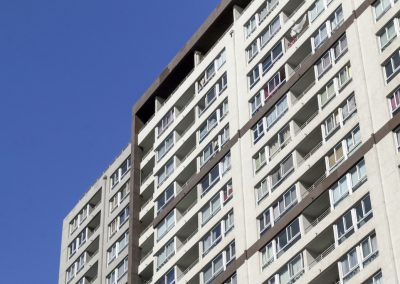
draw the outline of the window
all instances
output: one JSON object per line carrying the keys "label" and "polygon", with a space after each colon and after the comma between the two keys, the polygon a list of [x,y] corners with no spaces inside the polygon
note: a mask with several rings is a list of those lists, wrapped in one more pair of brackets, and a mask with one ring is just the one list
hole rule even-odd
{"label": "window", "polygon": [[127,247],[129,238],[129,233],[127,232],[125,232],[123,236],[116,242],[112,245],[112,247],[107,250],[107,264],[110,264],[114,259],[118,257],[123,250]]}
{"label": "window", "polygon": [[271,39],[280,29],[281,28],[279,16],[277,16],[268,26],[264,31],[262,34],[260,39],[261,43],[261,47],[264,47]]}
{"label": "window", "polygon": [[300,230],[299,219],[297,219],[294,221],[281,232],[277,235],[277,252],[279,257],[280,252],[283,252],[287,250],[291,245],[297,241],[299,236],[301,235]]}
{"label": "window", "polygon": [[216,70],[218,70],[223,66],[226,61],[226,51],[225,49],[221,51],[221,52],[216,58],[205,70],[198,80],[197,79],[198,92],[200,92],[204,87],[216,73]]}
{"label": "window", "polygon": [[124,208],[123,210],[118,217],[119,221],[119,227],[121,227],[129,218],[129,207]]}
{"label": "window", "polygon": [[253,140],[253,144],[255,144],[264,134],[264,120],[262,119],[259,121],[258,121],[256,125],[252,128]]}
{"label": "window", "polygon": [[217,94],[220,95],[227,87],[227,76],[226,71],[217,82],[216,84]]}
{"label": "window", "polygon": [[248,38],[255,30],[257,26],[257,22],[256,15],[254,15],[245,26],[245,37]]}
{"label": "window", "polygon": [[235,258],[235,243],[233,242],[227,246],[224,250],[223,252],[222,252],[213,259],[202,271],[203,281],[204,284],[211,283],[212,280],[218,275],[222,272],[229,263],[229,262]]}
{"label": "window", "polygon": [[165,189],[163,193],[158,197],[156,201],[157,207],[157,213],[159,213],[173,198],[175,194],[175,184],[173,183]]}
{"label": "window", "polygon": [[293,159],[292,154],[291,154],[282,161],[277,169],[273,170],[270,174],[271,185],[271,189],[274,189],[288,174],[288,173],[292,171],[293,167]]}
{"label": "window", "polygon": [[357,227],[359,228],[369,220],[372,216],[372,208],[370,198],[370,196],[368,195],[361,200],[361,201],[356,207]]}
{"label": "window", "polygon": [[343,146],[341,142],[337,145],[336,145],[332,152],[329,155],[328,153],[327,161],[328,165],[328,170],[330,171],[334,170],[339,163],[344,159],[344,155]]}
{"label": "window", "polygon": [[341,200],[343,200],[343,198],[349,194],[349,191],[347,183],[346,176],[344,176],[335,184],[331,190],[333,199],[333,203],[336,207],[338,205]]}
{"label": "window", "polygon": [[82,270],[87,261],[87,254],[85,251],[83,254],[79,256],[75,262],[66,270],[66,282],[69,283],[76,275],[80,270]]}
{"label": "window", "polygon": [[234,214],[232,210],[231,212],[229,212],[226,216],[224,220],[225,234],[227,234],[230,230],[234,228]]}
{"label": "window", "polygon": [[107,284],[115,284],[125,275],[128,270],[128,257],[126,257],[117,267],[117,268],[110,273],[107,277],[106,279]]}
{"label": "window", "polygon": [[131,162],[130,155],[119,167],[111,176],[111,188],[112,188],[120,182],[122,178],[126,175],[129,170],[131,166]]}
{"label": "window", "polygon": [[76,273],[77,273],[81,270],[82,270],[86,262],[87,254],[85,251],[77,260],[76,263]]}
{"label": "window", "polygon": [[336,94],[334,80],[331,80],[322,90],[321,95],[320,93],[321,103],[321,107],[324,107]]}
{"label": "window", "polygon": [[256,156],[254,159],[254,164],[255,170],[256,172],[262,168],[266,163],[266,156],[265,149],[262,149]]}
{"label": "window", "polygon": [[371,235],[366,238],[366,239],[361,242],[361,249],[363,265],[365,266],[370,259],[374,256],[377,251],[378,250],[377,245],[376,235],[374,234]]}
{"label": "window", "polygon": [[201,211],[202,219],[202,225],[205,225],[221,208],[221,202],[219,193],[218,193],[203,207]]}
{"label": "window", "polygon": [[83,246],[86,242],[89,237],[89,234],[90,232],[88,227],[84,228],[79,234],[71,243],[68,247],[68,254],[69,258],[71,258],[79,248]]}
{"label": "window", "polygon": [[204,196],[212,187],[220,178],[219,165],[218,163],[205,177],[204,177],[200,184],[201,184],[201,191],[202,191],[201,195]]}
{"label": "window", "polygon": [[388,47],[393,40],[393,39],[397,37],[397,34],[395,24],[395,20],[393,20],[389,22],[378,35],[380,49],[382,51]]}
{"label": "window", "polygon": [[114,220],[112,220],[108,227],[109,233],[109,237],[111,238],[126,222],[129,218],[129,208],[128,206],[124,208]]}
{"label": "window", "polygon": [[356,149],[357,147],[361,142],[361,138],[360,129],[358,125],[356,128],[352,130],[348,136],[347,135],[346,140],[347,152],[350,153]]}
{"label": "window", "polygon": [[384,65],[385,76],[386,78],[386,82],[388,82],[397,74],[400,69],[400,53],[399,55],[400,50],[397,50],[391,57]]}
{"label": "window", "polygon": [[349,82],[352,76],[351,72],[351,68],[350,66],[346,66],[340,71],[339,72],[339,87],[342,88]]}
{"label": "window", "polygon": [[325,53],[317,63],[316,66],[316,77],[319,78],[332,66],[332,62],[331,55],[330,51],[329,51]]}
{"label": "window", "polygon": [[373,5],[375,17],[376,21],[377,20],[382,17],[385,13],[391,6],[390,0],[377,0]]}
{"label": "window", "polygon": [[346,52],[348,48],[348,44],[346,34],[345,35],[341,37],[338,41],[333,47],[334,52],[335,60],[336,61]]}
{"label": "window", "polygon": [[287,144],[290,140],[291,136],[290,135],[290,128],[289,124],[284,127],[284,128],[280,130],[276,136],[268,143],[269,159],[271,160],[283,147],[287,145]]}
{"label": "window", "polygon": [[175,223],[175,211],[172,211],[165,217],[157,227],[157,239],[158,241],[168,232],[174,227]]}
{"label": "window", "polygon": [[313,43],[314,51],[318,49],[325,41],[328,37],[328,32],[327,23],[324,23],[318,30],[312,39],[313,39]]}
{"label": "window", "polygon": [[366,173],[365,162],[366,161],[362,160],[354,167],[350,170],[351,182],[353,191],[364,181],[366,177]]}
{"label": "window", "polygon": [[258,219],[259,224],[259,228],[260,234],[261,235],[266,232],[270,227],[271,229],[271,212],[270,208],[269,208],[265,210]]}
{"label": "window", "polygon": [[343,22],[344,18],[343,17],[343,11],[341,5],[334,13],[332,17],[330,19],[330,23],[332,32],[336,30]]}
{"label": "window", "polygon": [[200,128],[199,133],[199,141],[201,142],[214,127],[218,124],[217,113],[218,112],[214,112]]}
{"label": "window", "polygon": [[217,97],[216,89],[215,85],[214,87],[212,87],[204,97],[203,101],[204,105],[199,105],[199,116],[214,102]]}
{"label": "window", "polygon": [[218,125],[218,124],[222,119],[228,112],[229,111],[228,106],[228,100],[225,100],[207,119],[200,127],[199,130],[199,143],[204,140],[205,137],[210,133],[212,129]]}
{"label": "window", "polygon": [[218,223],[211,231],[206,234],[206,236],[202,239],[203,255],[204,256],[208,253],[210,249],[216,245],[218,243],[219,243],[222,237],[222,232],[221,223]]}
{"label": "window", "polygon": [[113,212],[125,199],[129,194],[130,192],[129,182],[126,182],[122,188],[111,198],[109,202],[109,206],[110,212]]}
{"label": "window", "polygon": [[285,96],[279,100],[272,109],[272,110],[269,111],[266,116],[267,125],[267,129],[271,128],[278,120],[288,109],[288,107],[287,96]]}
{"label": "window", "polygon": [[257,93],[254,98],[250,101],[250,111],[252,116],[261,108],[262,104],[261,93]]}
{"label": "window", "polygon": [[252,70],[248,76],[249,85],[250,89],[258,82],[260,78],[260,74],[259,67],[257,64],[256,67]]}
{"label": "window", "polygon": [[158,180],[157,186],[160,187],[169,176],[173,173],[174,169],[174,158],[172,158],[164,165],[160,171],[157,176],[157,180]]}
{"label": "window", "polygon": [[77,243],[75,239],[69,246],[68,248],[68,252],[69,258],[73,255],[74,255],[77,250]]}
{"label": "window", "polygon": [[394,132],[395,136],[395,140],[398,152],[399,150],[400,152],[400,128],[397,128]]}
{"label": "window", "polygon": [[334,132],[340,125],[340,120],[339,113],[340,112],[336,111],[330,115],[325,121],[324,124],[325,134],[325,138],[326,138]]}
{"label": "window", "polygon": [[274,251],[273,247],[272,242],[270,242],[260,251],[261,253],[261,261],[262,269],[266,268],[267,266],[273,262],[275,257],[274,255]]}
{"label": "window", "polygon": [[347,98],[345,103],[341,106],[343,121],[344,121],[350,118],[356,111],[356,103],[355,96],[353,95],[348,98]]}
{"label": "window", "polygon": [[236,273],[230,277],[226,282],[223,283],[225,284],[237,284],[237,277]]}
{"label": "window", "polygon": [[304,270],[302,255],[301,253],[298,255],[290,261],[284,267],[279,273],[279,283],[284,284],[294,283],[299,277],[303,274]]}
{"label": "window", "polygon": [[308,12],[309,16],[310,23],[311,23],[324,11],[326,7],[325,6],[324,0],[317,0],[314,5],[313,5],[311,10]]}
{"label": "window", "polygon": [[259,51],[258,42],[256,39],[249,47],[247,50],[247,55],[248,61],[251,61],[255,56],[256,55],[257,55]]}
{"label": "window", "polygon": [[99,200],[95,205],[90,204],[91,202],[90,200],[90,203],[86,204],[82,209],[74,218],[69,224],[70,234],[71,234],[78,228],[79,228],[89,215],[92,211],[94,207],[98,204]]}
{"label": "window", "polygon": [[269,194],[268,184],[267,179],[263,179],[265,180],[261,181],[259,185],[257,186],[256,187],[257,202],[259,202],[265,197]]}
{"label": "window", "polygon": [[233,190],[232,183],[231,181],[227,183],[222,190],[223,196],[223,203],[225,204],[233,195]]}
{"label": "window", "polygon": [[109,238],[110,238],[117,232],[118,228],[118,218],[116,218],[112,221],[111,222],[108,227],[109,234]]}
{"label": "window", "polygon": [[345,278],[353,271],[357,268],[359,267],[358,259],[357,254],[356,248],[353,248],[352,250],[348,252],[344,259],[339,263],[341,263],[343,278]]}
{"label": "window", "polygon": [[235,260],[235,243],[233,240],[233,242],[229,244],[227,248],[225,249],[226,259],[226,265],[228,265],[234,258]]}
{"label": "window", "polygon": [[155,283],[159,284],[175,284],[176,282],[175,272],[175,268],[173,268],[165,274],[158,282]]}
{"label": "window", "polygon": [[280,2],[277,0],[267,0],[265,4],[262,7],[259,13],[259,22],[261,23],[270,13],[278,4]]}
{"label": "window", "polygon": [[269,97],[270,97],[279,89],[282,84],[286,82],[286,78],[284,69],[282,69],[279,71],[268,81],[267,86],[268,87],[264,88],[264,95],[266,101]]}
{"label": "window", "polygon": [[216,68],[218,70],[225,64],[226,60],[226,50],[224,49],[217,57],[215,60]]}
{"label": "window", "polygon": [[77,244],[78,248],[82,246],[86,241],[88,237],[88,228],[85,229],[81,232],[77,238]]}
{"label": "window", "polygon": [[230,139],[229,130],[229,124],[222,130],[221,137],[221,146],[222,146]]}
{"label": "window", "polygon": [[169,241],[166,244],[156,255],[157,263],[157,270],[159,270],[175,253],[175,246],[176,246],[175,242],[175,238],[174,238]]}
{"label": "window", "polygon": [[158,161],[171,149],[174,144],[174,133],[169,134],[167,137],[161,144],[156,151],[157,155],[157,161]]}
{"label": "window", "polygon": [[206,266],[206,267],[203,271],[203,275],[204,283],[210,283],[217,275],[223,271],[224,267],[223,259],[223,255],[222,253],[212,260],[210,264]]}
{"label": "window", "polygon": [[382,272],[380,271],[377,273],[372,277],[363,284],[384,284],[383,279]]}
{"label": "window", "polygon": [[274,220],[276,221],[286,213],[287,213],[290,208],[297,204],[297,201],[296,186],[292,186],[289,190],[287,190],[273,207],[274,216]]}
{"label": "window", "polygon": [[280,40],[266,56],[262,62],[261,64],[263,73],[264,75],[274,64],[283,54],[283,44]]}
{"label": "window", "polygon": [[341,217],[337,222],[336,225],[338,237],[338,242],[339,244],[343,242],[349,236],[354,232],[354,228],[353,223],[351,211],[349,211]]}
{"label": "window", "polygon": [[157,126],[157,135],[159,136],[171,125],[175,118],[175,110],[173,109],[167,112],[167,113],[161,120]]}
{"label": "window", "polygon": [[395,91],[392,96],[389,97],[390,101],[390,108],[393,116],[399,109],[400,111],[400,89],[399,89]]}

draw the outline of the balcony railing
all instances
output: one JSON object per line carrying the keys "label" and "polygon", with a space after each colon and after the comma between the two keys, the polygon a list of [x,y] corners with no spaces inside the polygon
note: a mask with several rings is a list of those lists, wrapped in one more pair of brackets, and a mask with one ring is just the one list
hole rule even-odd
{"label": "balcony railing", "polygon": [[315,181],[311,186],[306,189],[306,192],[303,193],[302,196],[303,197],[312,191],[321,183],[325,180],[327,176],[326,173],[324,174]]}
{"label": "balcony railing", "polygon": [[312,114],[300,127],[297,133],[301,132],[318,114],[319,112],[318,110]]}
{"label": "balcony railing", "polygon": [[141,264],[152,254],[153,250],[152,248],[145,256],[144,255],[140,261],[140,265]]}
{"label": "balcony railing", "polygon": [[330,213],[330,207],[328,207],[324,212],[313,221],[310,225],[305,228],[305,232],[307,233],[308,232],[319,223]]}
{"label": "balcony railing", "polygon": [[311,262],[309,266],[309,270],[315,265],[332,252],[335,248],[335,243],[333,243],[319,255]]}
{"label": "balcony railing", "polygon": [[181,275],[179,276],[177,280],[179,281],[181,279],[196,265],[199,261],[198,257],[189,267],[185,269]]}

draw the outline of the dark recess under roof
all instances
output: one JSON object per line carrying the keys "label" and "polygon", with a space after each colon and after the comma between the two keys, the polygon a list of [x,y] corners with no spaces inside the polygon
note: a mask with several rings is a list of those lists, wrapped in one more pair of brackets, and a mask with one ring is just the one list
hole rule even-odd
{"label": "dark recess under roof", "polygon": [[233,22],[233,7],[237,5],[244,9],[251,1],[249,0],[222,0],[217,7],[202,25],[158,77],[144,94],[137,102],[134,107],[133,111],[142,122],[147,122],[155,112],[154,105],[156,97],[164,99],[168,98],[171,94],[179,85],[191,71],[194,67],[194,52],[198,51],[204,54],[208,52],[218,40],[223,35]]}

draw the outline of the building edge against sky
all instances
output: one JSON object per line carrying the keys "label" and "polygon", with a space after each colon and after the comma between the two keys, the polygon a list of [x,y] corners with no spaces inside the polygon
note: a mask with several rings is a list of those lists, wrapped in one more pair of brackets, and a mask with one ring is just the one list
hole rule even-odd
{"label": "building edge against sky", "polygon": [[225,0],[220,4],[133,107],[132,142],[123,152],[89,191],[64,221],[59,283],[295,283],[399,283],[400,248],[397,212],[400,208],[400,155],[400,76],[400,0],[364,0],[271,0],[265,1]]}

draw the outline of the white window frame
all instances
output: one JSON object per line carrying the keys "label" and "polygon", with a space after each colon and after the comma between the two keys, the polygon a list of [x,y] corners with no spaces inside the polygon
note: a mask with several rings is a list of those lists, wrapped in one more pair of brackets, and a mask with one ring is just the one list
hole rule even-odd
{"label": "white window frame", "polygon": [[[386,82],[387,83],[393,79],[398,73],[400,70],[400,50],[396,50],[396,52],[390,56],[390,58],[384,63],[383,68],[385,76]],[[392,72],[389,76],[387,73],[387,66],[390,66]],[[398,63],[397,67],[396,64],[396,63]],[[394,61],[397,60],[398,62]],[[396,58],[398,59],[393,59]]]}
{"label": "white window frame", "polygon": [[[387,24],[384,27],[378,34],[378,40],[380,51],[383,52],[397,37],[399,33],[399,31],[398,26],[399,28],[398,18],[394,18]],[[391,36],[390,32],[392,29],[394,32]]]}

